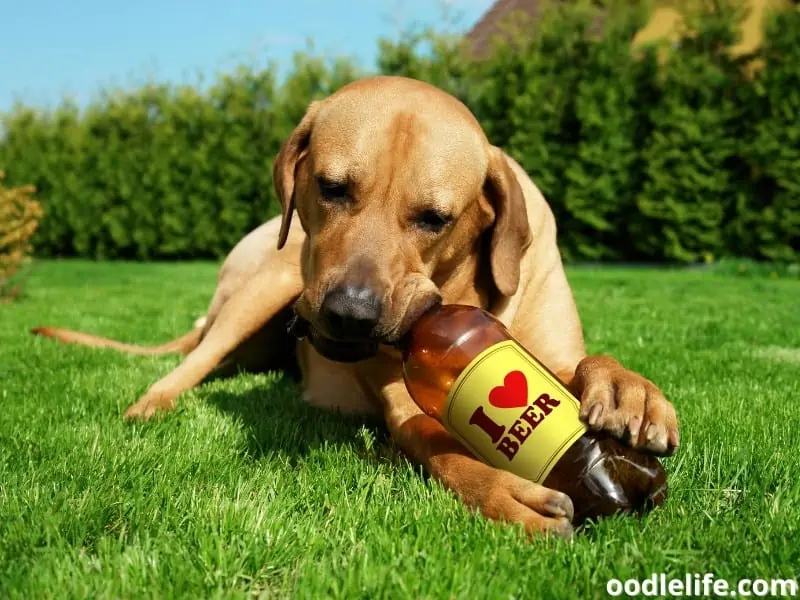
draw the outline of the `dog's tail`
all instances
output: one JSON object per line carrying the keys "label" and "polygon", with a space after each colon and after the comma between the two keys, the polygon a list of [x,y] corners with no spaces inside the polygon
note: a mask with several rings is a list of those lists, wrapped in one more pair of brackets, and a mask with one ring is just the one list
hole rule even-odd
{"label": "dog's tail", "polygon": [[195,323],[194,329],[179,337],[163,344],[152,346],[147,346],[131,344],[86,333],[66,329],[43,326],[34,327],[31,331],[32,334],[52,338],[64,343],[71,343],[98,348],[107,348],[131,354],[144,355],[158,355],[178,353],[187,354],[197,347],[201,339],[206,318],[200,318]]}

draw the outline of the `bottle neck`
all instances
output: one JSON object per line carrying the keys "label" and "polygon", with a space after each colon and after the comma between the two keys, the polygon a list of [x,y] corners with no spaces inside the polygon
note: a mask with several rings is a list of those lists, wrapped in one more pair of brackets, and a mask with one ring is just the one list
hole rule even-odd
{"label": "bottle neck", "polygon": [[395,342],[392,345],[405,356],[410,352],[413,343],[420,326],[424,327],[424,322],[428,317],[432,316],[442,308],[443,304],[440,299],[422,313],[403,335]]}

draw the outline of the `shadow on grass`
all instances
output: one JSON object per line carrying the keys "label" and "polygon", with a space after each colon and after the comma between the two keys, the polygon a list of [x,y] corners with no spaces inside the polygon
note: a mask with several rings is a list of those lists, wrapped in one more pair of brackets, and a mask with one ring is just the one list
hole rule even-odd
{"label": "shadow on grass", "polygon": [[312,449],[327,447],[349,447],[364,458],[372,460],[382,460],[399,452],[392,444],[389,433],[382,419],[368,416],[355,416],[311,406],[302,400],[300,386],[287,375],[282,374],[272,382],[239,392],[217,389],[204,394],[204,401],[241,423],[247,432],[248,442],[245,453],[254,460],[273,453],[280,453],[289,458],[293,463],[309,454]]}

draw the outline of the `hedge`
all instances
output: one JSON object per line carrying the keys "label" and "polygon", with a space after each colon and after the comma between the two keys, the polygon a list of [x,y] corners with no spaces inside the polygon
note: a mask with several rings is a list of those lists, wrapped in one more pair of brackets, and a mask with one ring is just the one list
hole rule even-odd
{"label": "hedge", "polygon": [[0,144],[0,164],[7,169],[9,182],[33,182],[47,213],[35,242],[38,256],[78,256],[102,259],[169,259],[223,257],[244,234],[279,211],[271,181],[272,162],[281,143],[301,117],[310,99],[322,98],[358,76],[351,64],[298,56],[290,77],[279,87],[274,67],[260,70],[242,68],[221,78],[204,94],[192,87],[150,84],[128,93],[108,93],[95,100],[83,113],[67,102],[50,113],[20,106],[2,120],[5,134]]}
{"label": "hedge", "polygon": [[[800,259],[800,24],[800,11],[791,8],[771,15],[763,47],[756,56],[734,59],[724,50],[735,41],[735,25],[742,14],[731,5],[691,15],[692,34],[666,53],[656,45],[632,51],[630,40],[646,19],[646,6],[605,7],[600,28],[595,4],[565,3],[546,8],[533,36],[524,21],[484,60],[469,56],[459,38],[425,30],[408,33],[399,40],[380,40],[378,71],[426,80],[458,96],[474,111],[492,142],[503,147],[523,165],[547,196],[559,220],[559,243],[566,260],[623,260],[687,263],[734,257],[792,262]],[[278,211],[271,184],[271,164],[279,146],[300,118],[309,101],[324,96],[366,72],[353,62],[298,55],[287,78],[280,80],[274,67],[241,69],[219,77],[209,89],[159,84],[101,94],[84,111],[66,102],[51,111],[19,106],[1,118],[0,165],[10,184],[34,184],[47,214],[35,241],[38,255],[138,259],[216,258],[224,256],[240,237]],[[745,69],[756,58],[766,66],[759,70]]]}

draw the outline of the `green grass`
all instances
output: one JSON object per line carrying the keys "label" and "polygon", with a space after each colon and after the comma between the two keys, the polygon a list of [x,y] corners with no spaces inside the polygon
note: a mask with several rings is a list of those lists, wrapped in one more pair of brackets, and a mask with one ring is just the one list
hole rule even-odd
{"label": "green grass", "polygon": [[71,261],[40,263],[28,281],[26,298],[0,309],[0,597],[197,597],[484,598],[605,597],[607,579],[710,572],[721,578],[798,577],[800,557],[800,281],[728,275],[711,272],[572,268],[570,272],[591,352],[609,352],[658,383],[677,406],[682,425],[682,449],[666,464],[672,492],[666,506],[643,519],[613,518],[579,533],[572,542],[549,539],[527,541],[522,531],[478,518],[402,458],[380,427],[303,406],[295,386],[278,375],[248,376],[207,384],[186,395],[178,412],[156,423],[125,425],[120,413],[155,380],[178,363],[178,357],[143,358],[59,344],[27,335],[28,327],[43,323],[80,328],[133,341],[157,342],[183,332],[205,308],[216,280],[215,264],[118,264]]}

